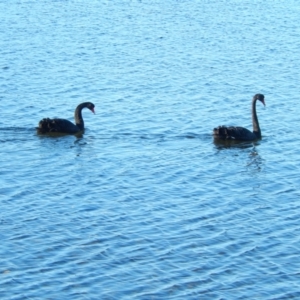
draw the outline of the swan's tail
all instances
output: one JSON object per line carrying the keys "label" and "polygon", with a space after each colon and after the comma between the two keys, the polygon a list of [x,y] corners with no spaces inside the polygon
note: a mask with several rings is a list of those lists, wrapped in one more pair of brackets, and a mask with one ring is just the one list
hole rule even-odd
{"label": "swan's tail", "polygon": [[60,128],[59,123],[58,125],[56,121],[55,123],[55,119],[45,118],[41,120],[36,128],[38,132],[39,133],[41,134],[53,132],[60,132]]}
{"label": "swan's tail", "polygon": [[232,135],[232,128],[228,127],[221,125],[223,126],[218,126],[218,127],[213,129],[213,135],[215,138],[226,139],[234,139],[234,137]]}

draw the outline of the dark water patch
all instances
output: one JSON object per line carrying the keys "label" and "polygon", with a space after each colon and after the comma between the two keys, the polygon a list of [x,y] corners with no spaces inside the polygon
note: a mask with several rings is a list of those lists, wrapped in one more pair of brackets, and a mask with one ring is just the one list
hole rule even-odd
{"label": "dark water patch", "polygon": [[210,135],[202,134],[197,134],[191,133],[183,134],[179,135],[173,132],[165,133],[146,133],[148,134],[140,133],[131,133],[117,132],[111,133],[113,132],[109,132],[106,134],[97,134],[97,139],[105,140],[109,140],[113,141],[114,140],[127,141],[138,142],[139,140],[157,143],[157,142],[180,141],[180,140],[184,142],[185,140],[190,139],[195,139],[204,141],[208,141],[210,137]]}
{"label": "dark water patch", "polygon": [[74,134],[60,133],[53,132],[51,133],[44,133],[46,134],[37,133],[37,134],[39,137],[48,138],[46,137],[51,138],[58,138],[62,137],[73,136],[79,139],[83,137],[84,133],[85,132],[81,133]]}
{"label": "dark water patch", "polygon": [[20,133],[31,132],[32,130],[31,128],[21,127],[0,127],[0,134],[5,134],[5,132],[6,132],[10,134],[16,133]]}
{"label": "dark water patch", "polygon": [[260,141],[250,142],[244,141],[228,140],[214,139],[213,141],[216,148],[220,150],[225,149],[231,148],[235,148],[238,149],[238,148],[242,149],[253,148],[260,145],[261,142]]}

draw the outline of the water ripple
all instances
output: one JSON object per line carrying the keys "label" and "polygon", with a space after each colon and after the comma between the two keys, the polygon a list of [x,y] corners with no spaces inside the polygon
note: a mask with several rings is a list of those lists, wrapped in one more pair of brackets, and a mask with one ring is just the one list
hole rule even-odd
{"label": "water ripple", "polygon": [[[127,5],[118,1],[107,3],[99,1],[52,1],[0,3],[1,26],[0,31],[0,97],[1,101],[0,140],[0,199],[1,203],[0,222],[0,293],[1,299],[186,299],[299,299],[297,254],[299,249],[298,135],[290,126],[299,122],[297,95],[299,66],[298,43],[298,4],[272,1],[239,2],[230,0],[198,4],[170,1],[131,2]],[[211,134],[213,127],[226,123],[251,128],[250,100],[257,91],[266,94],[267,108],[258,110],[263,137],[260,141],[245,143],[213,141]],[[86,128],[83,135],[45,136],[37,135],[35,129],[40,119],[55,116],[73,120],[74,108],[82,101],[93,101],[96,105],[96,116],[83,112]]]}

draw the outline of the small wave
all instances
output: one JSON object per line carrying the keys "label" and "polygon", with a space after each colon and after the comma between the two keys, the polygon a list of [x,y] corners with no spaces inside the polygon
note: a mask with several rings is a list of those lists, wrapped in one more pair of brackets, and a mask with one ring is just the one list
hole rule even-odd
{"label": "small wave", "polygon": [[167,133],[132,133],[124,132],[118,133],[114,132],[116,133],[111,133],[98,135],[99,139],[125,140],[129,140],[162,141],[183,140],[189,139],[193,139],[206,140],[211,138],[211,135],[207,134],[185,133],[181,134]]}
{"label": "small wave", "polygon": [[0,127],[0,132],[6,132],[4,131],[11,132],[28,132],[36,129],[32,128],[20,127]]}
{"label": "small wave", "polygon": [[17,144],[18,142],[22,142],[22,143],[30,139],[34,136],[35,132],[35,128],[15,127],[0,127],[0,142],[3,143],[8,143],[13,142],[11,143]]}

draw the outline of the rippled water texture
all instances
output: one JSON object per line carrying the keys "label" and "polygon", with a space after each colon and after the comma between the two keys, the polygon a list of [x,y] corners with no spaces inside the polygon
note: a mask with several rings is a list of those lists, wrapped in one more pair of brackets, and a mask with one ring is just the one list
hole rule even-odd
{"label": "rippled water texture", "polygon": [[[0,1],[0,144],[0,202],[0,299],[262,299],[300,299],[300,251],[299,155],[298,146],[300,58],[299,2],[290,0],[216,1],[82,1],[19,1]],[[251,129],[250,101],[254,93],[264,93],[267,107],[256,105],[263,138],[255,143],[215,143],[210,134],[217,125],[239,125]],[[75,107],[83,101],[92,101],[96,106],[96,115],[83,111],[86,128],[83,136],[38,136],[34,128],[43,117],[58,117],[72,119]]]}

